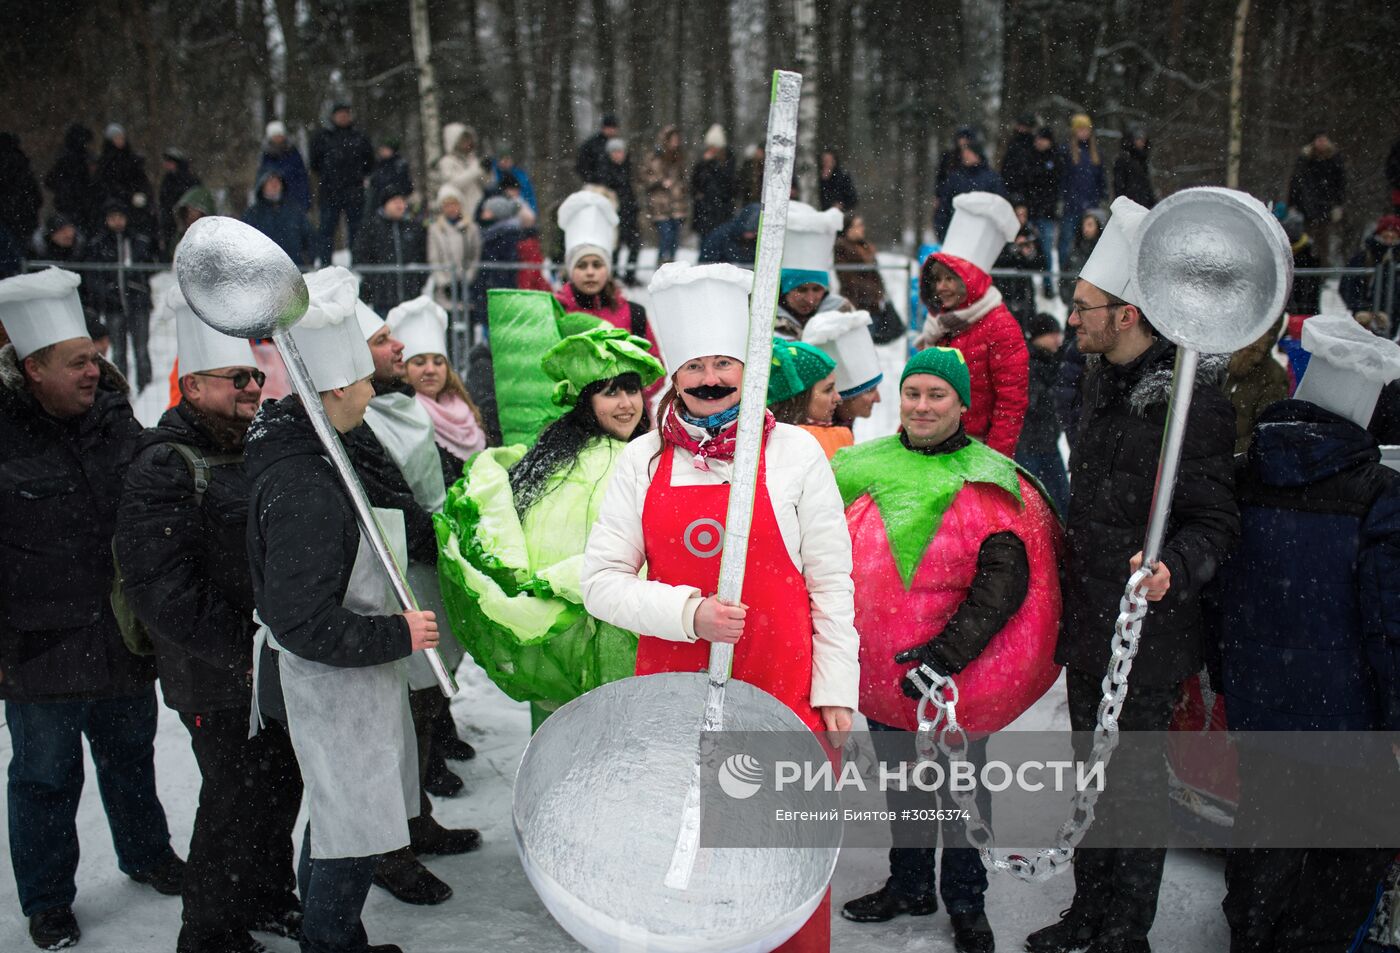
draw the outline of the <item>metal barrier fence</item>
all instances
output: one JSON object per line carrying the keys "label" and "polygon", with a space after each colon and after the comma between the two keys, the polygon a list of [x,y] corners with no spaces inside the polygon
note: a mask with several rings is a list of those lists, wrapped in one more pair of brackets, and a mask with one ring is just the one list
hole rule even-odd
{"label": "metal barrier fence", "polygon": [[[563,279],[561,263],[547,262],[483,262],[471,270],[462,267],[425,264],[383,265],[352,265],[350,270],[361,275],[395,274],[401,277],[400,296],[404,301],[423,293],[433,293],[449,313],[448,342],[450,362],[461,372],[465,370],[466,355],[478,336],[473,329],[470,273],[484,271],[539,271],[548,283],[557,287]],[[905,321],[911,338],[919,332],[926,311],[919,299],[918,286],[922,261],[913,257],[873,264],[836,264],[836,273],[875,272],[904,283],[898,290],[886,281],[886,295]],[[1337,267],[1297,269],[1294,276],[1316,276],[1326,280],[1369,276],[1371,280],[1371,310],[1391,316],[1391,337],[1400,332],[1400,323],[1394,312],[1398,265],[1392,259],[1373,267]],[[171,269],[168,263],[112,263],[30,260],[23,263],[26,271],[56,266],[82,274],[116,272],[118,284],[124,288],[129,274],[155,274]],[[1071,276],[1058,270],[1025,271],[993,268],[990,272],[992,279],[1029,279],[1038,287],[1047,280],[1057,289],[1062,278]],[[653,274],[658,266],[638,264],[635,271],[643,276]]]}

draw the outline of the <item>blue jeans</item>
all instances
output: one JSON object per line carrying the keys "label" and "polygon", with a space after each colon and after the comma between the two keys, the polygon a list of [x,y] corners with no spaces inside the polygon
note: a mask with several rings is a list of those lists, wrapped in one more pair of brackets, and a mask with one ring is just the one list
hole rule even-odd
{"label": "blue jeans", "polygon": [[360,953],[369,947],[361,916],[372,883],[377,856],[329,859],[312,859],[310,852],[310,825],[312,818],[305,829],[297,872],[298,886],[302,901],[303,916],[301,953]]}
{"label": "blue jeans", "polygon": [[[1076,210],[1066,209],[1060,224],[1057,239],[1058,260],[1062,270],[1068,261],[1078,230],[1078,225],[1084,213],[1083,209]],[[1061,277],[1074,277],[1065,275]]]}
{"label": "blue jeans", "polygon": [[1061,455],[1057,449],[1047,454],[1029,454],[1017,453],[1015,459],[1020,465],[1040,482],[1053,502],[1062,520],[1066,518],[1069,501],[1069,483],[1066,468]]}
{"label": "blue jeans", "polygon": [[119,869],[130,876],[147,872],[171,851],[165,814],[156,792],[152,745],[157,728],[157,706],[153,684],[136,695],[62,702],[5,702],[5,712],[13,748],[8,780],[8,819],[11,857],[22,910],[26,917],[53,907],[71,905],[76,895],[75,878],[80,852],[75,818],[84,783],[82,736],[86,734],[96,768],[98,788],[112,834]]}
{"label": "blue jeans", "polygon": [[[1040,246],[1046,257],[1047,267],[1053,269],[1057,259],[1061,267],[1066,259],[1062,255],[1056,259],[1056,248],[1057,222],[1054,218],[1035,218],[1031,222],[1038,235],[1040,242]],[[1048,295],[1053,295],[1055,286],[1048,277],[1044,282],[1043,291]]]}
{"label": "blue jeans", "polygon": [[673,261],[676,256],[679,244],[683,222],[679,217],[664,220],[656,221],[654,224],[658,234],[659,247],[658,252],[658,264]]}
{"label": "blue jeans", "polygon": [[346,247],[352,249],[364,208],[364,194],[362,188],[347,192],[322,192],[319,196],[319,232],[318,256],[321,267],[329,266],[334,248],[334,238],[342,211],[346,221]]}
{"label": "blue jeans", "polygon": [[[892,847],[889,852],[890,875],[886,888],[903,897],[920,898],[934,895],[936,881],[938,894],[949,915],[982,912],[988,883],[987,873],[977,850],[967,845],[964,822],[960,819],[918,824],[891,824],[896,843],[923,842],[928,846]],[[911,733],[868,719],[871,735],[879,760],[891,766],[903,761],[915,760]],[[936,795],[915,789],[905,793],[890,792],[889,810],[937,808]],[[967,759],[977,765],[985,763],[987,742],[986,738],[969,743]],[[983,820],[990,822],[989,793],[981,790],[978,804]],[[937,842],[940,831],[944,844],[940,865],[937,861]],[[939,762],[947,770],[946,760],[940,755]],[[946,809],[955,806],[948,802],[942,806]]]}

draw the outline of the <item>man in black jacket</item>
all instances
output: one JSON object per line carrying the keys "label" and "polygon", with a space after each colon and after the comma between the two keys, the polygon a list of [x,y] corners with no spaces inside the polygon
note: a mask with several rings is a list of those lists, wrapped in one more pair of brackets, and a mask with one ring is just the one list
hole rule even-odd
{"label": "man in black jacket", "polygon": [[353,112],[348,104],[340,102],[333,106],[330,125],[318,131],[311,142],[309,168],[318,175],[318,194],[320,246],[318,253],[322,266],[330,264],[335,235],[342,212],[346,221],[346,246],[354,248],[365,201],[365,182],[374,164],[374,155],[369,138],[354,126]]}
{"label": "man in black jacket", "polygon": [[171,146],[162,153],[162,169],[164,173],[159,184],[159,244],[163,261],[171,261],[182,230],[176,216],[176,207],[180,200],[191,189],[202,184],[201,179],[192,171],[189,158],[181,149]]}
{"label": "man in black jacket", "polygon": [[262,378],[247,342],[208,330],[182,302],[176,305],[181,401],[163,415],[158,426],[143,434],[127,476],[116,528],[116,551],[123,574],[125,595],[152,639],[165,700],[187,728],[202,781],[189,852],[178,953],[215,953],[253,947],[249,929],[298,936],[302,914],[295,890],[291,839],[302,796],[301,778],[286,728],[272,721],[249,739],[255,605],[245,543],[250,484],[243,466],[243,441],[259,402]]}
{"label": "man in black jacket", "polygon": [[121,375],[101,358],[85,330],[75,274],[53,270],[0,281],[0,320],[12,341],[0,351],[0,632],[0,692],[13,748],[8,777],[9,843],[20,903],[34,941],[43,950],[73,945],[81,934],[72,912],[79,855],[76,816],[84,781],[82,736],[88,737],[121,871],[165,894],[179,894],[184,864],[171,850],[165,815],[156,792],[152,755],[157,720],[153,663],[127,649],[110,604],[113,581],[112,537],[122,482],[138,432]]}
{"label": "man in black jacket", "polygon": [[584,184],[602,184],[607,160],[607,142],[621,135],[617,118],[611,114],[607,114],[602,117],[599,131],[580,144],[575,163],[575,171]]}
{"label": "man in black jacket", "polygon": [[[1070,500],[1061,576],[1064,611],[1055,660],[1066,666],[1071,727],[1083,737],[1094,729],[1120,601],[1127,578],[1139,568],[1172,384],[1176,347],[1154,332],[1140,308],[1131,241],[1147,210],[1120,196],[1108,226],[1076,285],[1070,319],[1080,351],[1088,356],[1076,439],[1072,443]],[[1153,605],[1143,625],[1128,692],[1117,721],[1122,731],[1165,732],[1181,682],[1201,669],[1204,628],[1199,595],[1239,537],[1241,519],[1233,495],[1234,409],[1211,376],[1222,376],[1225,360],[1204,360],[1187,421],[1179,474],[1159,562],[1139,589]],[[1063,919],[1028,936],[1027,949],[1037,953],[1065,953],[1087,947],[1094,953],[1146,953],[1166,851],[1160,848],[1116,849],[1082,847],[1074,855],[1075,896]],[[1106,793],[1098,799],[1098,813],[1131,816],[1146,829],[1167,810],[1167,781],[1163,757],[1148,757],[1140,744],[1112,760]],[[1114,792],[1114,781],[1132,777],[1134,792]]]}
{"label": "man in black jacket", "polygon": [[87,147],[93,138],[92,130],[75,122],[66,129],[60,154],[44,177],[44,184],[53,194],[53,206],[55,211],[64,215],[86,233],[91,231],[98,219],[100,200],[95,184],[96,161]]}
{"label": "man in black jacket", "polygon": [[[136,368],[138,390],[144,389],[153,379],[148,343],[151,305],[148,272],[115,268],[89,274],[90,298],[111,335],[113,362],[121,373],[127,374],[128,337]],[[123,266],[147,264],[156,260],[151,238],[130,228],[126,207],[118,199],[112,198],[103,203],[104,227],[87,247],[87,259],[93,262]]]}
{"label": "man in black jacket", "polygon": [[[423,226],[406,215],[408,194],[401,184],[391,184],[384,189],[378,199],[378,211],[365,224],[354,243],[353,260],[356,267],[364,265],[389,265],[399,267],[408,264],[423,264],[427,258],[427,236]],[[400,303],[416,296],[426,279],[425,273],[396,270],[367,273],[361,277],[360,296],[381,316]]]}

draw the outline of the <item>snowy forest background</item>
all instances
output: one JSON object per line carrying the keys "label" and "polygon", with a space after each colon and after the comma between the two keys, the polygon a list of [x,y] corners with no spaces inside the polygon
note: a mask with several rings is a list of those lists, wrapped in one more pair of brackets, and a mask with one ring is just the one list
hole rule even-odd
{"label": "snowy forest background", "polygon": [[419,176],[427,151],[411,20],[426,15],[440,120],[473,124],[487,154],[507,140],[536,183],[543,208],[574,188],[573,152],[604,111],[616,111],[638,157],[651,147],[658,126],[678,121],[692,153],[710,122],[722,123],[736,154],[763,136],[770,69],[801,69],[818,104],[814,144],[835,147],[856,179],[874,236],[882,243],[927,225],[935,161],[956,124],[979,125],[990,143],[1001,143],[1014,115],[1033,110],[1061,131],[1071,111],[1093,115],[1108,162],[1128,122],[1148,124],[1159,191],[1226,181],[1237,14],[1243,11],[1239,186],[1267,199],[1283,192],[1298,149],[1324,125],[1347,156],[1352,182],[1348,204],[1363,217],[1382,204],[1384,155],[1400,128],[1400,16],[1391,0],[639,0],[222,0],[211,4],[166,0],[0,4],[0,87],[7,130],[18,133],[37,168],[48,167],[67,123],[121,121],[154,175],[161,148],[177,144],[236,213],[251,187],[264,121],[281,116],[303,145],[335,98],[348,97],[371,138],[398,137]]}

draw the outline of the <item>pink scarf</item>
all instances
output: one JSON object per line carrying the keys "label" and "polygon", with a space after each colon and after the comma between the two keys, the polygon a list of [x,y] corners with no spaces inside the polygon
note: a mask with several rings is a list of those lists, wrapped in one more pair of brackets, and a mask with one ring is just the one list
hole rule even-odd
{"label": "pink scarf", "polygon": [[457,394],[442,394],[436,400],[417,393],[416,398],[425,408],[434,425],[436,443],[460,459],[465,460],[485,448],[486,442],[485,434],[466,402]]}

